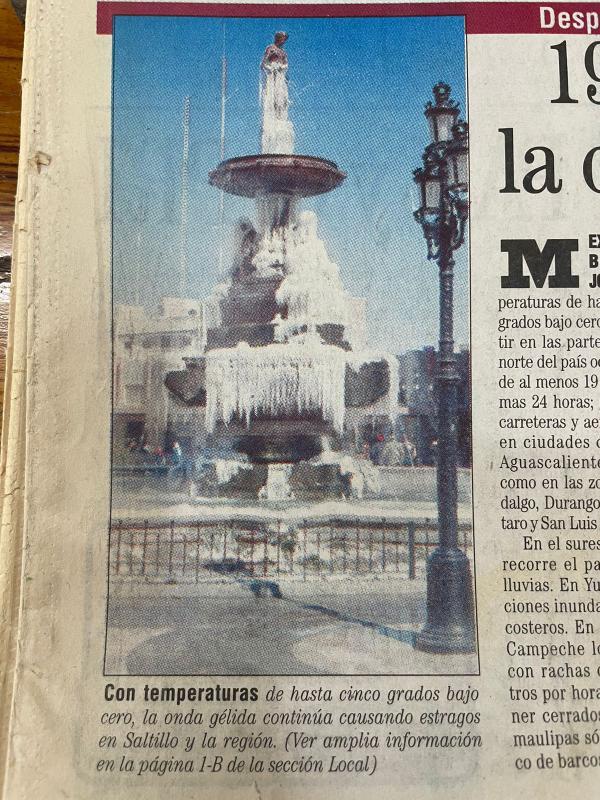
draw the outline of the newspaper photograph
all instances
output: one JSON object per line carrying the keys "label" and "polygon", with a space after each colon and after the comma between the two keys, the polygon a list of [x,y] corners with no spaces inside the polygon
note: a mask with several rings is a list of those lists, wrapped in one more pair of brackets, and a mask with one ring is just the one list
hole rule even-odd
{"label": "newspaper photograph", "polygon": [[[465,241],[468,206],[468,125],[448,83],[435,83],[435,75],[446,74],[465,104],[464,24],[460,18],[285,20],[238,20],[134,16],[117,18],[114,28],[113,127],[113,341],[112,491],[106,671],[119,674],[477,673],[472,581],[471,440],[468,266]],[[446,244],[428,235],[435,214],[429,204],[428,169],[451,198],[452,230]],[[439,315],[435,284],[442,279],[463,345],[455,355],[449,319],[442,353],[433,344]],[[452,570],[455,593],[426,587],[427,558],[435,552],[439,582]],[[412,151],[404,145],[407,135],[426,156],[411,185]],[[444,508],[443,544],[435,523],[438,493]],[[431,291],[425,293],[413,270],[417,265]],[[409,119],[403,132],[395,122],[402,112]],[[173,37],[187,46],[172,50]]]}

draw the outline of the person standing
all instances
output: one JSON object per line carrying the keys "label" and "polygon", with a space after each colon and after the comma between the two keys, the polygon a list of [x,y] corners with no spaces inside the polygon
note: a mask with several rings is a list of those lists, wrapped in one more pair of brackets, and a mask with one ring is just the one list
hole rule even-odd
{"label": "person standing", "polygon": [[182,457],[182,450],[180,445],[177,440],[173,442],[172,451],[172,458],[173,466],[180,467],[182,463],[183,458]]}

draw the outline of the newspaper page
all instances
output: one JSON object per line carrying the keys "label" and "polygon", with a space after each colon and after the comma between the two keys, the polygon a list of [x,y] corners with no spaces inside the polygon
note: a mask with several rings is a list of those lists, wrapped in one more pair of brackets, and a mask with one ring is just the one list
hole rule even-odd
{"label": "newspaper page", "polygon": [[66,0],[29,0],[23,81],[24,123],[17,216],[17,267],[3,460],[3,798],[272,798],[328,797],[495,798],[596,796],[600,763],[600,298],[600,45],[600,3],[475,2],[279,4]]}

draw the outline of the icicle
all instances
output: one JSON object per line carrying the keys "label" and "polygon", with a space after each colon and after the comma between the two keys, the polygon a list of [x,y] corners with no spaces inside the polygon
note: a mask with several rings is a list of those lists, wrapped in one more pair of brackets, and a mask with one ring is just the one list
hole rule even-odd
{"label": "icicle", "polygon": [[264,81],[261,92],[261,99],[263,115],[262,120],[262,152],[285,154],[294,153],[294,131],[292,123],[288,118],[288,110],[289,102],[288,95],[287,64],[277,63],[263,67]]}
{"label": "icicle", "polygon": [[216,476],[218,484],[225,484],[232,480],[241,470],[246,470],[250,468],[246,462],[222,459],[216,459],[214,462],[215,466]]}
{"label": "icicle", "polygon": [[266,484],[259,491],[259,500],[281,501],[295,498],[290,486],[289,481],[293,465],[288,464],[269,464]]}
{"label": "icicle", "polygon": [[308,338],[297,344],[275,344],[253,348],[242,342],[235,348],[209,351],[206,358],[206,380],[207,390],[206,423],[207,431],[213,431],[218,421],[227,424],[237,417],[249,426],[255,416],[265,414],[270,417],[320,411],[324,420],[332,423],[337,432],[343,432],[346,353],[338,347],[324,345],[318,340]]}

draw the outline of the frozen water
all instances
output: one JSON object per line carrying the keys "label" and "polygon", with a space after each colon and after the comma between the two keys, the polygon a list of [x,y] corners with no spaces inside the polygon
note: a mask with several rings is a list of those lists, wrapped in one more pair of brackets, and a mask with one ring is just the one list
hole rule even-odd
{"label": "frozen water", "polygon": [[318,337],[307,338],[298,342],[251,348],[247,343],[241,342],[237,347],[210,351],[206,357],[206,384],[207,388],[206,427],[209,432],[213,431],[218,421],[228,424],[236,416],[248,426],[253,417],[264,414],[271,418],[283,415],[292,415],[320,411],[324,420],[331,422],[340,433],[343,429],[344,417],[345,353],[339,347],[323,345]]}
{"label": "frozen water", "polygon": [[339,267],[328,256],[325,245],[318,235],[316,215],[311,211],[305,211],[300,214],[297,224],[286,231],[286,275],[278,290],[276,298],[279,305],[287,307],[287,326],[299,328],[304,325],[310,330],[321,323],[335,323],[346,325],[348,318],[348,296],[341,282]]}
{"label": "frozen water", "polygon": [[203,327],[204,341],[206,341],[206,331],[210,328],[218,327],[221,323],[221,318],[220,303],[226,296],[231,286],[231,279],[214,286],[211,294],[205,303],[203,319]]}
{"label": "frozen water", "polygon": [[280,201],[279,195],[259,198],[259,214],[263,219],[261,226],[265,229],[252,263],[260,277],[277,275],[284,276],[275,298],[282,310],[286,310],[285,320],[280,313],[274,320],[277,324],[276,339],[283,342],[304,327],[310,331],[320,324],[327,323],[348,324],[357,303],[346,293],[341,280],[339,267],[328,256],[325,245],[318,235],[316,214],[310,211],[302,212],[297,218],[295,210],[287,225],[270,227],[263,221],[278,216]]}
{"label": "frozen water", "polygon": [[294,150],[294,132],[292,123],[288,118],[289,99],[288,94],[287,65],[280,62],[276,62],[262,66],[263,79],[260,85],[260,96],[262,108],[262,153],[292,154]]}
{"label": "frozen water", "polygon": [[274,193],[264,195],[258,195],[256,199],[256,208],[258,227],[259,232],[264,235],[269,233],[274,230],[285,229],[294,225],[297,221],[299,199],[296,197]]}
{"label": "frozen water", "polygon": [[260,239],[259,248],[252,262],[257,272],[260,277],[267,277],[282,274],[286,260],[286,230],[283,228],[277,228],[266,231]]}
{"label": "frozen water", "polygon": [[293,499],[294,495],[289,484],[289,477],[291,473],[292,466],[289,464],[268,464],[267,484],[259,490],[259,500],[279,501]]}
{"label": "frozen water", "polygon": [[323,449],[320,455],[310,462],[316,464],[339,464],[340,474],[349,477],[351,494],[353,499],[363,499],[365,488],[377,496],[380,491],[379,473],[370,461],[360,458],[353,457],[343,452],[338,452],[331,450],[328,442],[324,436]]}
{"label": "frozen water", "polygon": [[214,462],[215,464],[216,476],[218,484],[226,484],[236,476],[241,470],[250,468],[250,465],[246,462],[222,459],[218,459]]}
{"label": "frozen water", "polygon": [[[338,266],[328,256],[325,245],[318,235],[316,214],[306,210],[288,225],[267,229],[260,240],[253,264],[260,277],[274,275],[282,278],[275,297],[280,310],[275,316],[274,344],[252,348],[243,341],[237,347],[210,351],[206,357],[206,378],[207,394],[206,427],[210,433],[219,421],[228,424],[235,416],[249,426],[252,418],[261,415],[272,417],[320,411],[323,419],[332,423],[338,432],[343,432],[345,419],[345,364],[358,372],[364,363],[385,360],[389,367],[392,388],[384,398],[359,413],[351,413],[346,421],[356,428],[366,417],[384,413],[393,417],[397,410],[397,363],[395,357],[362,348],[356,352],[349,352],[323,342],[317,330],[318,325],[333,323],[347,327],[357,304],[343,288]],[[277,215],[281,209],[281,198],[275,195],[261,199],[260,208],[266,217]],[[217,300],[227,292],[228,284],[216,288],[213,296]]]}

